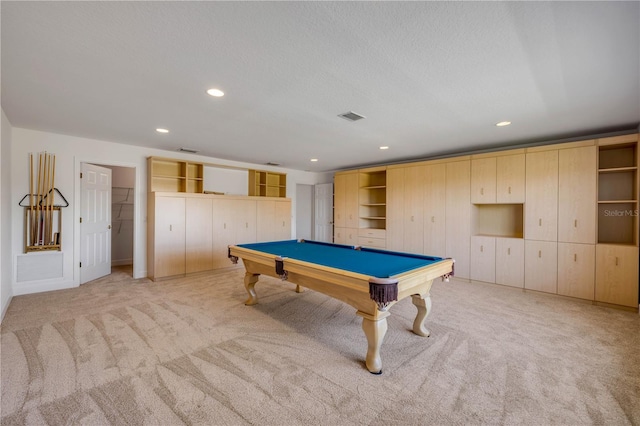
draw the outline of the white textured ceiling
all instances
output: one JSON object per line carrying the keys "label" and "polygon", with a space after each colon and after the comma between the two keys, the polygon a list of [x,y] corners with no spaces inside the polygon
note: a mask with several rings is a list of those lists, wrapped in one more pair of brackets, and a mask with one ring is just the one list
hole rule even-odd
{"label": "white textured ceiling", "polygon": [[[273,161],[291,169],[321,171],[406,160],[494,147],[638,128],[640,117],[640,2],[21,2],[1,1],[1,105],[13,126],[176,151],[180,147],[192,148],[207,156],[262,164]],[[352,123],[336,116],[350,110],[367,117]],[[211,98],[204,91],[215,86],[227,92],[223,98]],[[505,119],[514,124],[500,129],[493,125]],[[171,129],[165,136],[154,132],[157,126]]]}

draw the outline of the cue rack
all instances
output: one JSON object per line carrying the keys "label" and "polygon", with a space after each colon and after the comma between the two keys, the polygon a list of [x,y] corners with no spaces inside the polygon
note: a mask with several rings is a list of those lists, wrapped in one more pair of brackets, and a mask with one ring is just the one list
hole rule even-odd
{"label": "cue rack", "polygon": [[[19,205],[25,208],[25,225],[24,229],[25,253],[53,250],[61,251],[61,208],[68,207],[68,202],[55,186],[55,170],[56,160],[55,156],[46,152],[37,153],[37,169],[34,171],[34,155],[29,153],[29,193],[23,197]],[[56,194],[63,203],[64,204],[56,204]]]}

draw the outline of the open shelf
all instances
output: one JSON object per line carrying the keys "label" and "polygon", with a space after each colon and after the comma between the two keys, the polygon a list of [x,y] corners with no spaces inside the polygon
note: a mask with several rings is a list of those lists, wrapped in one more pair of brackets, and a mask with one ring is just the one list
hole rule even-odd
{"label": "open shelf", "polygon": [[523,204],[474,204],[472,211],[472,235],[481,236],[507,237],[514,238],[523,238],[523,209]]}
{"label": "open shelf", "polygon": [[286,197],[286,174],[271,172],[256,170],[249,170],[248,191],[248,195],[253,196],[276,197]]}
{"label": "open shelf", "polygon": [[148,168],[148,192],[178,192],[203,193],[203,164],[165,158],[153,157],[149,157],[147,162]]}
{"label": "open shelf", "polygon": [[598,156],[598,243],[609,244],[630,245],[634,246],[638,244],[638,184],[637,143],[625,143],[621,144],[600,146]]}
{"label": "open shelf", "polygon": [[382,229],[386,229],[386,169],[373,170],[363,171],[359,173],[359,228]]}

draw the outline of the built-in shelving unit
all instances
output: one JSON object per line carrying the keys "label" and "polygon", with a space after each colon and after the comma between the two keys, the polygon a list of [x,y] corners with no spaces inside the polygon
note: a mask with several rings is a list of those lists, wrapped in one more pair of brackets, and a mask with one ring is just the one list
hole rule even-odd
{"label": "built-in shelving unit", "polygon": [[202,163],[197,163],[165,158],[155,157],[148,157],[148,192],[175,192],[198,193],[203,193],[203,182],[204,168]]}
{"label": "built-in shelving unit", "polygon": [[637,245],[638,221],[638,184],[637,143],[627,143],[625,144],[600,146],[598,153],[598,243],[630,245]]}
{"label": "built-in shelving unit", "polygon": [[248,189],[248,196],[285,197],[286,197],[286,175],[287,174],[256,170],[249,170]]}
{"label": "built-in shelving unit", "polygon": [[359,229],[386,229],[386,168],[380,169],[368,169],[359,173]]}

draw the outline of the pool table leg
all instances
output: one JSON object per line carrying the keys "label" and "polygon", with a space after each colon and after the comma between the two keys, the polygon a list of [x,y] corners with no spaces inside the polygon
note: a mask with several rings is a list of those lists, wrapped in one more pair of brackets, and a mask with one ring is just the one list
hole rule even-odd
{"label": "pool table leg", "polygon": [[382,363],[380,353],[380,349],[387,330],[387,318],[388,314],[380,318],[374,318],[369,316],[369,315],[359,311],[357,314],[363,317],[362,327],[368,342],[368,349],[366,357],[366,366],[369,371],[374,374],[382,374]]}
{"label": "pool table leg", "polygon": [[413,325],[413,332],[418,335],[425,337],[427,337],[430,335],[430,331],[426,328],[424,324],[426,319],[430,312],[431,308],[431,301],[430,294],[428,293],[425,295],[412,295],[412,302],[416,307],[418,311],[415,319]]}
{"label": "pool table leg", "polygon": [[249,272],[245,272],[244,282],[245,288],[249,295],[249,297],[245,303],[245,305],[254,305],[258,303],[258,298],[254,288],[259,279],[260,274],[256,274]]}

